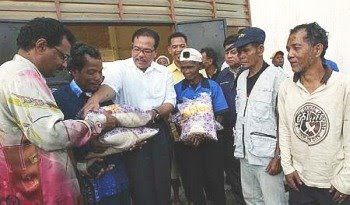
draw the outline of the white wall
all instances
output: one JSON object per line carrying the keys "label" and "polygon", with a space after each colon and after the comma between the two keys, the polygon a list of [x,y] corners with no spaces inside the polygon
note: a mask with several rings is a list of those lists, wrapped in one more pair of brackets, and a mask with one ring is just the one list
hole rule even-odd
{"label": "white wall", "polygon": [[271,63],[270,57],[274,51],[281,50],[285,52],[285,66],[291,67],[286,57],[287,52],[285,48],[290,29],[297,25],[305,23],[316,22],[327,31],[329,32],[329,45],[325,57],[336,62],[341,72],[350,72],[350,0],[264,0],[250,0],[252,21],[252,25],[261,28],[266,32],[265,51],[264,59],[269,63]]}

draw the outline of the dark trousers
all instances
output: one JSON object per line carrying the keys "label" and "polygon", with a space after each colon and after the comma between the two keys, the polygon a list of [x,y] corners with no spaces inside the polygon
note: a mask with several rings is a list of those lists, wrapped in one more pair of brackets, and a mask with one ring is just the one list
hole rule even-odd
{"label": "dark trousers", "polygon": [[206,204],[206,201],[204,193],[204,188],[206,188],[208,198],[211,199],[214,204],[221,205],[225,205],[226,201],[224,188],[223,165],[223,154],[222,139],[217,142],[212,141],[208,142],[205,142],[198,147],[189,146],[182,143],[179,144],[175,150],[175,154],[179,157],[177,158],[181,176],[187,199],[197,205],[202,205]]}
{"label": "dark trousers", "polygon": [[130,195],[128,190],[124,190],[117,194],[116,196],[106,197],[100,200],[99,202],[95,203],[95,205],[129,205],[131,204]]}
{"label": "dark trousers", "polygon": [[157,125],[155,127],[159,128],[159,133],[151,138],[147,142],[140,150],[136,150],[126,154],[126,164],[127,170],[129,177],[130,189],[133,205],[166,205],[170,204],[170,168],[171,144],[169,132],[163,121]]}
{"label": "dark trousers", "polygon": [[[299,187],[300,192],[292,190],[290,191],[289,200],[289,204],[292,205],[334,205],[339,203],[335,203],[332,199],[332,195],[329,193],[329,189],[325,189],[307,186],[304,184]],[[350,200],[348,199],[341,204],[343,205],[350,205]]]}
{"label": "dark trousers", "polygon": [[233,148],[234,143],[233,132],[232,128],[226,128],[222,131],[219,131],[218,134],[223,140],[224,160],[224,170],[226,174],[226,182],[231,186],[234,197],[237,204],[245,204],[242,192],[241,180],[240,167],[240,163],[239,159],[235,158],[234,155],[234,146]]}

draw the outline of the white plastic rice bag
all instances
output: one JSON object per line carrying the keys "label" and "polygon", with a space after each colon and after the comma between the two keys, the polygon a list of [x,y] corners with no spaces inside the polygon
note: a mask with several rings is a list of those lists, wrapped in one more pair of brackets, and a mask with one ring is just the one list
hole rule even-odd
{"label": "white plastic rice bag", "polygon": [[137,143],[145,140],[153,136],[158,133],[158,129],[148,128],[147,127],[131,128],[117,127],[110,131],[99,137],[99,141],[103,144],[107,145],[111,145],[105,152],[101,153],[89,153],[87,157],[88,158],[100,157],[109,155],[121,152],[127,150]]}
{"label": "white plastic rice bag", "polygon": [[180,120],[181,132],[180,140],[184,141],[188,141],[191,136],[196,135],[205,137],[213,140],[217,140],[216,127],[215,119],[213,110],[212,105],[211,98],[208,94],[204,93],[198,97],[192,100],[187,99],[182,103],[177,105],[178,107],[181,118]]}
{"label": "white plastic rice bag", "polygon": [[107,111],[111,111],[113,116],[116,117],[122,127],[138,127],[146,125],[152,118],[152,116],[151,112],[142,110],[131,106],[125,105],[119,105],[115,104],[107,106],[101,108]]}
{"label": "white plastic rice bag", "polygon": [[103,113],[107,111],[110,111],[115,118],[117,119],[120,124],[121,127],[140,127],[145,125],[151,120],[152,116],[151,112],[142,110],[131,106],[123,105],[113,104],[111,105],[102,107],[97,111],[95,111],[89,112],[85,118],[85,120],[90,120],[95,118],[97,114],[95,113]]}

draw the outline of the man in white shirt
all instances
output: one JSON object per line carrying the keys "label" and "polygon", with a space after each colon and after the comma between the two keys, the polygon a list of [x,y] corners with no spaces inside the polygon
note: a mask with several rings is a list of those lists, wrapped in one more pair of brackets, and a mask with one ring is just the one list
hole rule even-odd
{"label": "man in white shirt", "polygon": [[294,77],[283,82],[280,87],[278,100],[279,120],[279,131],[282,167],[286,176],[286,181],[291,188],[290,199],[290,205],[305,204],[350,204],[349,198],[350,190],[350,96],[350,79],[347,75],[334,72],[322,63],[328,44],[327,32],[316,23],[298,25],[291,30],[287,43],[288,59],[294,72]]}
{"label": "man in white shirt", "polygon": [[167,116],[174,109],[176,95],[174,90],[172,77],[170,72],[165,67],[154,62],[159,41],[159,35],[152,30],[145,28],[141,28],[134,33],[132,37],[132,45],[131,58],[110,63],[104,70],[105,79],[98,91],[89,99],[83,110],[85,114],[89,110],[97,109],[100,103],[108,100],[112,100],[116,103],[130,105],[145,110],[151,110],[153,117],[153,127],[159,128],[159,133],[153,137],[139,150],[129,153],[126,157],[127,172],[130,178],[130,186],[132,198],[134,204],[151,205],[161,205],[170,203],[170,139],[169,132],[166,128],[163,118]]}

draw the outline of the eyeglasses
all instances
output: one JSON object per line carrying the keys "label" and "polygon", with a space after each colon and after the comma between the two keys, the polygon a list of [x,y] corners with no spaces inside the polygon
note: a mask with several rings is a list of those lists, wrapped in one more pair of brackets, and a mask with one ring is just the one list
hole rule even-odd
{"label": "eyeglasses", "polygon": [[138,54],[142,52],[146,55],[151,55],[153,53],[154,49],[151,49],[147,48],[143,49],[139,47],[135,46],[134,47],[133,45],[132,50],[135,54]]}
{"label": "eyeglasses", "polygon": [[56,47],[52,47],[60,54],[60,58],[64,61],[67,61],[70,56],[70,55],[64,53],[57,48]]}

